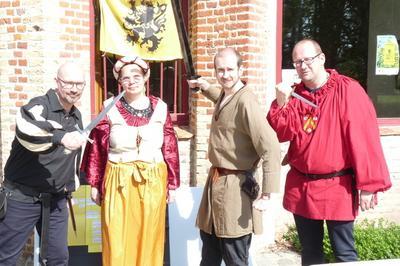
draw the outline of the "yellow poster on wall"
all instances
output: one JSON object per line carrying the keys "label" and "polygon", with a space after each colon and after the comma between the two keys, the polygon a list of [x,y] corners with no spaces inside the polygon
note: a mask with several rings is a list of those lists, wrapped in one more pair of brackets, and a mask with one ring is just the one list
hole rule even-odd
{"label": "yellow poster on wall", "polygon": [[74,204],[73,205],[74,213],[76,224],[76,233],[73,229],[72,225],[71,218],[69,219],[68,228],[68,246],[79,246],[86,245],[86,222],[85,218],[86,214],[86,190],[85,186],[80,186],[77,191],[73,193],[73,200]]}
{"label": "yellow poster on wall", "polygon": [[397,75],[399,72],[399,48],[397,40],[395,35],[377,35],[377,42],[376,65],[376,75]]}
{"label": "yellow poster on wall", "polygon": [[90,186],[86,185],[81,185],[77,191],[73,193],[74,209],[74,214],[76,222],[76,233],[73,229],[71,219],[69,219],[68,230],[68,246],[88,246],[88,252],[101,252],[101,224],[100,207],[93,202],[90,197]]}
{"label": "yellow poster on wall", "polygon": [[101,212],[100,207],[95,204],[91,199],[89,195],[91,190],[90,186],[87,186],[86,191],[88,196],[86,199],[86,243],[88,246],[88,252],[101,252]]}

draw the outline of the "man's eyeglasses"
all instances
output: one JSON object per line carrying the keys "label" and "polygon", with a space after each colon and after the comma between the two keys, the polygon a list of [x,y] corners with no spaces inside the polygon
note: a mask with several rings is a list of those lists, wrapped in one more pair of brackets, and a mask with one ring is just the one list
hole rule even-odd
{"label": "man's eyeglasses", "polygon": [[73,82],[65,81],[62,79],[58,77],[57,76],[57,80],[60,81],[63,88],[66,89],[70,90],[71,89],[72,89],[75,85],[78,90],[83,90],[86,84],[85,82]]}
{"label": "man's eyeglasses", "polygon": [[314,62],[315,58],[316,58],[322,53],[318,53],[318,54],[312,57],[307,57],[293,62],[293,66],[296,68],[297,67],[301,67],[302,63],[305,63],[306,65],[310,65]]}

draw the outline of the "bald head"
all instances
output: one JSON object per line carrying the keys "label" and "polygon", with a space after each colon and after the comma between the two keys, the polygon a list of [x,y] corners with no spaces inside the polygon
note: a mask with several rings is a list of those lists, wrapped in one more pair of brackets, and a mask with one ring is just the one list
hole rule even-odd
{"label": "bald head", "polygon": [[230,57],[232,56],[236,58],[237,62],[237,67],[240,68],[242,64],[242,60],[241,56],[239,52],[233,48],[229,47],[223,49],[219,51],[218,51],[214,58],[214,66],[217,58],[226,57]]}
{"label": "bald head", "polygon": [[86,84],[85,79],[84,71],[80,65],[73,62],[66,62],[60,66],[57,73],[57,77],[55,78],[57,85],[56,93],[62,106],[63,106],[65,110],[69,111],[72,107],[80,98],[82,94],[84,88]]}
{"label": "bald head", "polygon": [[85,79],[85,77],[83,69],[80,65],[74,62],[66,62],[60,66],[57,73],[57,77],[63,79],[63,80],[82,81],[82,83]]}
{"label": "bald head", "polygon": [[326,82],[328,73],[326,72],[324,64],[325,64],[325,55],[322,51],[321,47],[316,41],[309,39],[305,39],[298,42],[293,49],[292,56],[293,64],[299,77],[306,86],[311,89],[318,88]]}
{"label": "bald head", "polygon": [[319,44],[315,40],[309,39],[304,39],[298,42],[297,42],[293,49],[292,53],[292,57],[297,50],[301,48],[302,49],[304,48],[312,52],[316,52],[314,53],[317,54],[322,53],[322,50]]}

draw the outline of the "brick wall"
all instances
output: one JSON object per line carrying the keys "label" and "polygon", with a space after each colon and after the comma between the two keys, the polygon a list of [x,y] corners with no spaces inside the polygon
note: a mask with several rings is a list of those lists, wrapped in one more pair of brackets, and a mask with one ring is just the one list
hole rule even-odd
{"label": "brick wall", "polygon": [[[276,5],[275,1],[240,0],[209,0],[205,1],[197,0],[190,3],[190,20],[189,24],[192,52],[198,74],[208,79],[211,83],[215,83],[215,77],[213,65],[213,57],[219,49],[226,47],[234,47],[242,54],[244,61],[244,72],[243,79],[250,85],[259,97],[260,103],[266,111],[269,106],[268,96],[273,94],[273,86],[275,82],[275,61]],[[201,95],[196,93],[191,95],[191,117],[190,127],[195,136],[192,146],[193,151],[192,158],[192,171],[191,176],[193,185],[204,184],[210,164],[207,159],[207,153],[209,129],[213,108],[213,104]]]}
{"label": "brick wall", "polygon": [[[48,89],[56,86],[54,79],[59,65],[69,60],[75,60],[82,64],[87,71],[87,84],[90,84],[89,69],[90,65],[89,56],[90,52],[89,21],[89,1],[83,0],[60,1],[34,0],[0,0],[0,88],[1,92],[0,105],[1,110],[0,121],[0,132],[1,136],[0,151],[0,162],[1,166],[0,175],[8,157],[15,130],[15,115],[19,107],[24,104],[31,98],[45,93]],[[89,117],[89,94],[90,90],[88,85],[83,95],[80,106],[84,117]],[[21,263],[32,260],[32,239],[30,239],[21,259]]]}
{"label": "brick wall", "polygon": [[[1,164],[3,168],[9,153],[10,146],[14,135],[15,123],[15,115],[19,107],[27,102],[30,98],[44,93],[50,88],[56,86],[54,79],[56,74],[57,67],[65,61],[74,59],[79,61],[88,71],[90,66],[89,59],[89,1],[80,0],[68,1],[51,1],[16,0],[12,1],[0,1],[0,75],[1,97],[0,106],[2,110],[0,119],[1,127]],[[89,89],[86,89],[81,102],[89,102]],[[90,105],[86,103],[83,113],[87,113]],[[90,78],[87,74],[87,81],[90,85]]]}
{"label": "brick wall", "polygon": [[179,155],[180,163],[180,181],[181,186],[190,186],[190,159],[191,149],[190,151],[191,143],[191,138],[180,138],[178,142]]}

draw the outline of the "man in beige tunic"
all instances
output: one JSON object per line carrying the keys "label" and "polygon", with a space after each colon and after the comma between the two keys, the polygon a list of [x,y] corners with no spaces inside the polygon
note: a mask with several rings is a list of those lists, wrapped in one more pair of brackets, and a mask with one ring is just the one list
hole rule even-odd
{"label": "man in beige tunic", "polygon": [[[201,78],[188,81],[190,88],[197,87],[208,98],[216,104],[211,124],[209,144],[209,158],[212,166],[210,170],[199,209],[196,224],[200,230],[200,234],[203,244],[201,266],[221,265],[222,258],[227,266],[238,265],[248,265],[249,250],[252,233],[258,234],[262,232],[261,212],[270,196],[270,192],[279,192],[280,150],[276,135],[269,125],[255,95],[250,87],[245,85],[240,79],[243,71],[241,55],[233,48],[225,48],[217,53],[214,59],[214,64],[217,80],[222,89],[211,87],[207,81]],[[246,193],[241,190],[241,185],[246,179],[245,171],[254,172],[261,158],[263,174],[260,194],[257,199],[253,202]]]}

